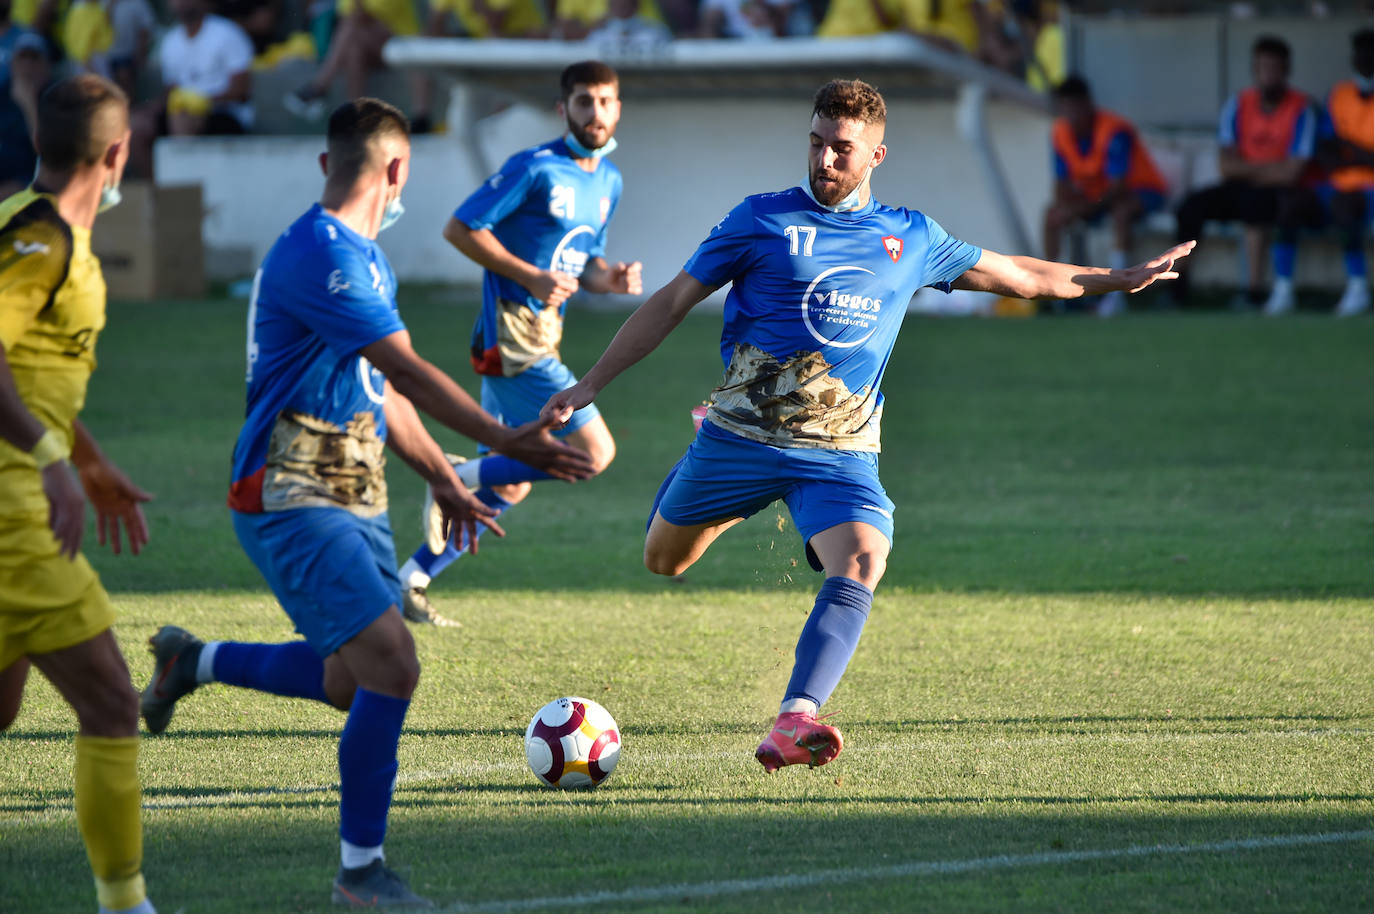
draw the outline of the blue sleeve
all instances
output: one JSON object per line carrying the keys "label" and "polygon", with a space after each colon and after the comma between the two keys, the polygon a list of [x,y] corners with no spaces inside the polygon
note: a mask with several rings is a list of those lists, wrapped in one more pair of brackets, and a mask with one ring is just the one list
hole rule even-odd
{"label": "blue sleeve", "polygon": [[1108,147],[1105,166],[1107,177],[1114,180],[1124,179],[1129,171],[1131,158],[1133,138],[1128,131],[1122,130],[1113,136]]}
{"label": "blue sleeve", "polygon": [[1221,147],[1235,147],[1237,143],[1237,121],[1238,105],[1237,98],[1233,95],[1227,100],[1220,114],[1218,136]]}
{"label": "blue sleeve", "polygon": [[1289,151],[1290,157],[1304,159],[1311,158],[1315,152],[1318,116],[1314,105],[1309,104],[1299,117],[1294,127],[1294,134]]}
{"label": "blue sleeve", "polygon": [[1061,154],[1057,150],[1053,150],[1053,157],[1054,176],[1056,180],[1061,181],[1068,180],[1069,174],[1067,165]]}
{"label": "blue sleeve", "polygon": [[715,226],[684,266],[686,272],[704,285],[717,289],[741,275],[747,268],[754,245],[754,221],[752,207],[748,199],[733,209]]}
{"label": "blue sleeve", "polygon": [[510,157],[498,173],[489,178],[472,193],[455,211],[454,217],[473,230],[490,230],[517,209],[527,196],[536,182],[538,169],[534,168],[530,159],[524,154]]}
{"label": "blue sleeve", "polygon": [[394,302],[394,273],[386,261],[374,275],[367,260],[357,251],[339,243],[325,249],[327,256],[318,258],[305,269],[297,270],[292,278],[289,311],[311,331],[321,337],[332,352],[339,357],[353,355],[372,343],[405,328]]}
{"label": "blue sleeve", "polygon": [[947,293],[951,291],[951,282],[976,265],[982,254],[982,249],[952,237],[936,221],[926,218],[926,226],[929,240],[924,277],[925,284]]}

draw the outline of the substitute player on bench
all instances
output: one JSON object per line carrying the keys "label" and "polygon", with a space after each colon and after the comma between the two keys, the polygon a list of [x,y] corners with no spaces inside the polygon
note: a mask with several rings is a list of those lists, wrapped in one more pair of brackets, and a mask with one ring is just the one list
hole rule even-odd
{"label": "substitute player on bench", "polygon": [[825,765],[841,751],[844,742],[837,728],[818,722],[816,715],[838,683],[859,639],[891,546],[894,508],[877,476],[882,397],[879,386],[909,300],[923,286],[989,291],[1020,298],[1070,298],[1143,288],[1157,279],[1174,278],[1173,261],[1191,251],[1191,241],[1129,269],[1090,268],[993,253],[956,240],[921,212],[882,205],[871,197],[869,174],[884,161],[885,102],[876,90],[860,81],[833,81],[817,91],[812,111],[807,181],[786,191],[748,197],[718,223],[681,272],[630,317],[583,381],[549,399],[545,417],[564,418],[589,404],[612,379],[653,350],[697,303],[728,282],[721,350],[726,369],[698,436],[657,492],[645,545],[645,565],[657,574],[678,575],[694,563],[722,532],[780,498],[787,504],[813,567],[827,575],[796,646],[794,669],[774,727],[755,752],[767,772],[791,764]]}

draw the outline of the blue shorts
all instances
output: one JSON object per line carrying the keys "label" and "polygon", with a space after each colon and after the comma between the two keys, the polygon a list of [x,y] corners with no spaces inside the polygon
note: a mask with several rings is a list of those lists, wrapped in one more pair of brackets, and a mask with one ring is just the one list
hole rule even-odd
{"label": "blue shorts", "polygon": [[894,503],[889,499],[878,477],[878,453],[862,451],[777,447],[751,441],[721,429],[706,420],[683,458],[676,464],[660,488],[650,515],[650,524],[656,512],[675,525],[688,526],[735,517],[746,518],[782,498],[807,548],[807,558],[817,571],[823,570],[810,546],[811,537],[843,522],[861,522],[875,527],[892,543]]}
{"label": "blue shorts", "polygon": [[[556,358],[551,356],[537,362],[520,374],[510,377],[482,376],[481,407],[509,427],[516,427],[537,419],[542,408],[552,396],[574,385],[578,380],[568,367]],[[552,432],[555,437],[563,438],[579,429],[600,415],[594,403],[575,411],[565,426]],[[490,449],[482,444],[478,453],[487,453]]]}
{"label": "blue shorts", "polygon": [[387,515],[364,519],[339,508],[311,507],[257,514],[233,512],[234,531],[248,556],[254,562],[298,631],[320,657],[330,656],[393,606],[400,607],[401,591],[393,540]]}

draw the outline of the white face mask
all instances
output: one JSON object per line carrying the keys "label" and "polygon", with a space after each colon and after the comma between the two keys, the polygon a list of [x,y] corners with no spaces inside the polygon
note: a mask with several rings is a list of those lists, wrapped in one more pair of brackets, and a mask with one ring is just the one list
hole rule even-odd
{"label": "white face mask", "polygon": [[841,200],[830,206],[817,200],[811,186],[809,173],[802,185],[813,201],[823,208],[832,212],[848,212],[858,210],[864,205],[861,201],[861,191],[869,181],[871,176],[872,166],[869,166],[860,182],[856,185],[854,189]]}
{"label": "white face mask", "polygon": [[111,209],[122,201],[122,193],[117,182],[116,184],[103,186],[97,212],[103,213]]}
{"label": "white face mask", "polygon": [[404,213],[405,209],[398,195],[387,204],[382,215],[378,230],[379,233],[394,225]]}
{"label": "white face mask", "polygon": [[594,149],[584,146],[570,130],[564,137],[565,142],[576,157],[599,159],[613,152],[619,145],[614,135],[601,147]]}

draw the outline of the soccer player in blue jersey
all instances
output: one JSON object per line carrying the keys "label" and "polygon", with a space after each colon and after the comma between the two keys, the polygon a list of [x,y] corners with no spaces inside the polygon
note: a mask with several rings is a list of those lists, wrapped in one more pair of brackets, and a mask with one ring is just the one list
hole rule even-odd
{"label": "soccer player in blue jersey", "polygon": [[726,371],[696,438],[656,496],[645,544],[645,565],[656,574],[678,575],[693,564],[722,532],[780,498],[787,504],[813,567],[827,575],[796,646],[793,671],[773,729],[755,752],[767,772],[792,764],[824,765],[840,753],[844,743],[838,728],[817,721],[817,712],[835,689],[856,647],[891,547],[894,508],[878,478],[879,427],[883,404],[880,383],[910,298],[922,286],[984,290],[1022,298],[1068,298],[1144,288],[1156,279],[1174,279],[1173,263],[1192,249],[1191,240],[1127,270],[1081,267],[983,250],[951,237],[919,211],[882,205],[871,197],[869,174],[884,161],[885,102],[876,90],[860,81],[833,81],[820,89],[814,99],[807,180],[788,190],[748,197],[720,221],[677,276],[630,316],[597,363],[577,385],[552,397],[543,414],[555,420],[587,406],[614,377],[652,351],[697,303],[727,282],[732,284],[726,300],[721,349]]}
{"label": "soccer player in blue jersey", "polygon": [[[534,420],[550,396],[577,381],[559,354],[567,298],[577,290],[641,294],[641,264],[605,261],[607,230],[621,195],[621,173],[606,156],[613,151],[620,110],[618,75],[611,67],[595,60],[569,65],[560,76],[560,111],[567,121],[565,136],[518,153],[461,204],[444,230],[445,239],[484,268],[483,305],[472,334],[472,364],[482,379],[482,406],[511,426]],[[461,555],[464,543],[443,537],[436,508],[426,504],[427,538],[399,572],[405,591],[405,615],[413,621],[450,625],[431,605],[426,591],[432,579]],[[457,465],[458,476],[495,515],[526,498],[533,482],[550,478],[548,474],[497,448],[498,453]],[[595,405],[577,411],[556,434],[590,454],[597,473],[614,459],[615,443]]]}
{"label": "soccer player in blue jersey", "polygon": [[466,490],[418,417],[417,406],[445,425],[564,478],[583,478],[592,472],[588,456],[552,438],[538,422],[513,430],[486,413],[448,377],[415,353],[395,305],[395,276],[375,237],[401,213],[400,196],[408,175],[410,145],[406,119],[395,107],[373,99],[359,99],[337,108],[329,120],[323,196],[274,243],[255,279],[248,320],[247,416],[234,451],[229,501],[236,535],[304,639],[280,644],[206,643],[176,626],[164,626],[151,640],[155,672],[142,697],[142,713],[150,733],[166,729],[178,700],[207,680],[328,703],[348,712],[339,744],[341,865],[333,887],[333,901],[351,905],[427,904],[384,864],[382,845],[397,767],[397,741],[420,672],[415,646],[399,611],[400,591],[387,509],[383,448],[388,446],[428,482],[445,521],[473,541],[476,523],[496,528],[491,511]]}

